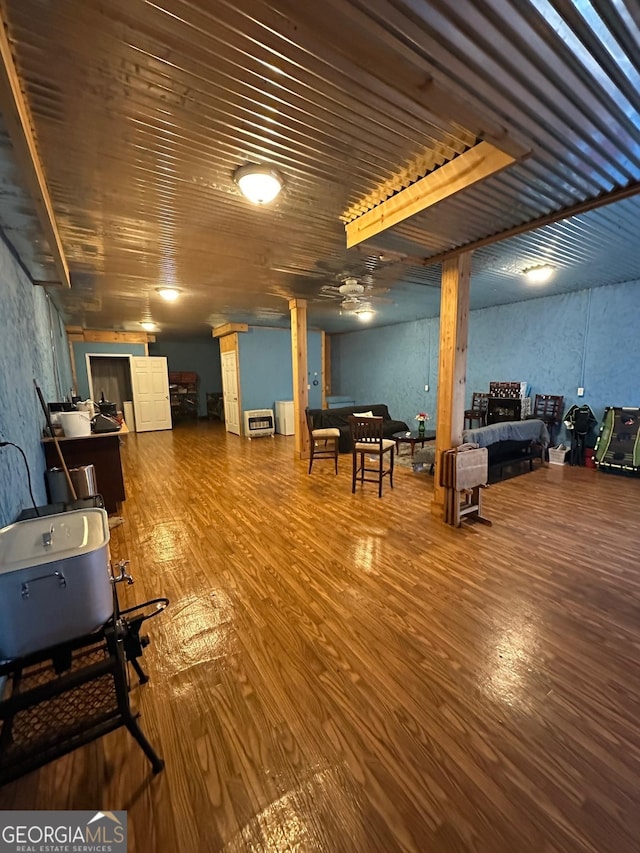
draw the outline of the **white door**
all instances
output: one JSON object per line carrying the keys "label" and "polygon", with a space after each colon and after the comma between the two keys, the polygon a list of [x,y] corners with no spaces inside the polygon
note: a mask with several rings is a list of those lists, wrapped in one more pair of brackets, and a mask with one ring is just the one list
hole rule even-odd
{"label": "white door", "polygon": [[133,398],[136,426],[136,432],[171,429],[172,425],[169,392],[168,370],[166,357],[131,356],[131,371],[133,391]]}
{"label": "white door", "polygon": [[227,431],[240,435],[240,422],[238,388],[237,361],[235,350],[221,354],[222,377],[224,406],[225,414],[225,425]]}

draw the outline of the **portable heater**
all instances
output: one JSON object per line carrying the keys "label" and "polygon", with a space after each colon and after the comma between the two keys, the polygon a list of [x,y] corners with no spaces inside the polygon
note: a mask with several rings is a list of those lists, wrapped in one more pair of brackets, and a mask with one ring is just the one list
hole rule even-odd
{"label": "portable heater", "polygon": [[250,440],[254,437],[267,436],[273,437],[275,432],[274,423],[274,414],[272,409],[258,409],[254,410],[244,410],[244,433]]}

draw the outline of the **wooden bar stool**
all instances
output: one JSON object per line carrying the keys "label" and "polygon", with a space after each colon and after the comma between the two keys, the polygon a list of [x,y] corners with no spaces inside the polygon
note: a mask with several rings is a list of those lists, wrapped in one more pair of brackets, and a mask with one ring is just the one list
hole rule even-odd
{"label": "wooden bar stool", "polygon": [[335,463],[335,473],[338,474],[338,457],[340,432],[338,428],[332,427],[314,429],[312,417],[307,408],[305,412],[310,444],[310,460],[308,473],[311,474],[313,463],[316,458],[333,458]]}

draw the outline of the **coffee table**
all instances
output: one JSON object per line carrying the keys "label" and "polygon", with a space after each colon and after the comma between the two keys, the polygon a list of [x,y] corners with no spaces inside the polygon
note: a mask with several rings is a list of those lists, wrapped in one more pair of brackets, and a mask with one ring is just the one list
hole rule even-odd
{"label": "coffee table", "polygon": [[420,444],[423,448],[425,441],[435,440],[436,436],[436,431],[426,431],[423,433],[416,431],[401,431],[393,434],[392,437],[396,443],[396,448],[399,453],[400,443],[408,443],[411,447],[411,456],[415,455],[414,454],[416,444]]}

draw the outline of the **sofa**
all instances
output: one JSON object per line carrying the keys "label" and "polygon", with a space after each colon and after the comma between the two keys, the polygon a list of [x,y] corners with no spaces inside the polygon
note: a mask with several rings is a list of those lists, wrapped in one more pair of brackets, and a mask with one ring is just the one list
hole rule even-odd
{"label": "sofa", "polygon": [[501,422],[474,429],[463,430],[462,441],[472,443],[488,448],[488,462],[490,470],[502,472],[502,467],[527,460],[532,471],[534,458],[544,459],[545,451],[549,444],[549,433],[544,421],[537,419],[528,419],[519,421]]}
{"label": "sofa", "polygon": [[315,429],[321,428],[336,427],[340,430],[339,449],[341,453],[350,452],[352,448],[350,429],[348,417],[357,413],[367,412],[371,411],[374,416],[383,418],[383,434],[385,438],[392,438],[393,434],[401,431],[406,432],[410,430],[405,422],[392,419],[390,415],[386,404],[376,404],[372,405],[358,404],[360,405],[328,409],[308,409]]}

